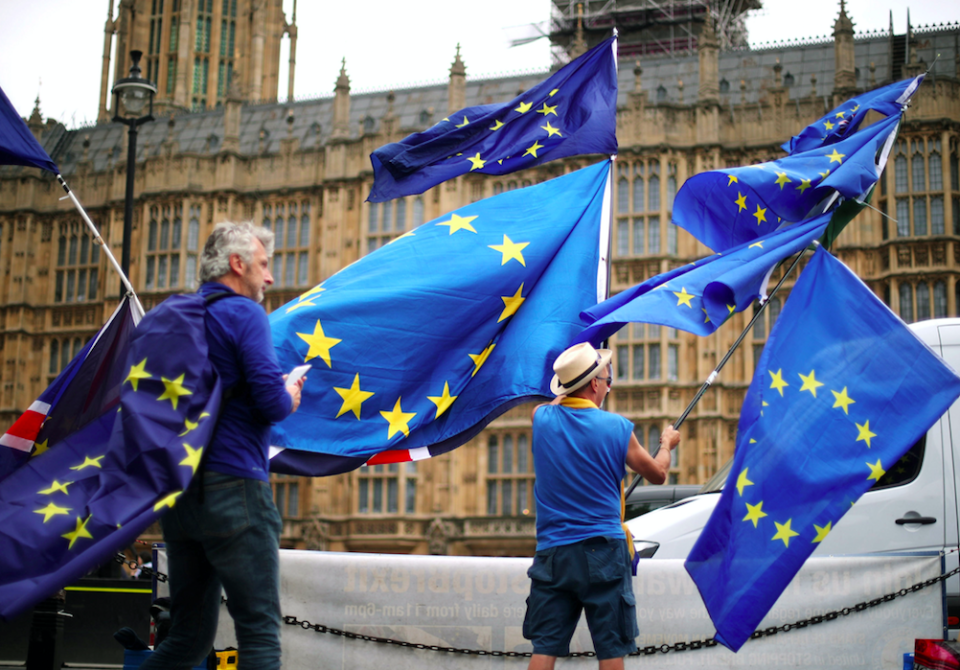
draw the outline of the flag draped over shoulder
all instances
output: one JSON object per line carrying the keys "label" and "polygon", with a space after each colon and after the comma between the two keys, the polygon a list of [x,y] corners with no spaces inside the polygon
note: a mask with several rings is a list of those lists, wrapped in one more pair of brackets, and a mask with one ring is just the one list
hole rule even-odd
{"label": "flag draped over shoulder", "polygon": [[751,243],[745,242],[738,247],[697,261],[654,277],[620,293],[584,311],[580,316],[588,326],[576,337],[575,342],[588,341],[597,347],[627,323],[638,322],[659,324],[684,330],[701,336],[713,333],[734,312],[744,310],[763,294],[770,272],[781,260],[805,248],[822,235],[831,218],[829,213],[771,233]]}
{"label": "flag draped over shoulder", "polygon": [[836,143],[856,132],[869,112],[875,111],[886,116],[899,116],[926,75],[921,74],[917,77],[900,81],[865,93],[845,102],[805,128],[781,146],[789,154],[808,151]]}
{"label": "flag draped over shoulder", "polygon": [[0,90],[0,165],[17,165],[40,168],[58,175],[59,171],[57,166],[41,146],[17,112],[1,88]]}
{"label": "flag draped over shoulder", "polygon": [[674,204],[673,221],[714,251],[722,252],[746,242],[751,242],[788,222],[802,221],[814,211],[822,211],[824,201],[836,192],[846,198],[862,199],[876,183],[899,126],[900,116],[890,116],[832,145],[792,155],[773,161],[745,167],[724,169],[701,173],[688,179],[678,193]]}
{"label": "flag draped over shoulder", "polygon": [[450,450],[471,438],[490,420],[517,403],[549,394],[552,362],[581,328],[579,312],[597,301],[601,212],[609,198],[609,160],[529,188],[512,191],[469,205],[419,227],[347,267],[270,315],[273,337],[280,365],[287,370],[306,362],[312,365],[298,411],[273,429],[272,445],[285,448],[271,460],[272,471],[317,475],[352,470],[380,452],[389,451],[379,460],[414,460]]}
{"label": "flag draped over shoulder", "polygon": [[431,128],[375,150],[371,155],[374,172],[374,182],[368,201],[379,202],[419,193],[454,177],[472,172],[501,175],[567,156],[590,154],[612,155],[617,152],[616,125],[617,76],[616,69],[616,40],[613,36],[508,103],[476,106],[457,111]]}
{"label": "flag draped over shoulder", "polygon": [[[18,458],[3,461],[15,467],[0,480],[0,617],[8,620],[112,557],[118,549],[130,543],[182,494],[199,465],[203,450],[211,437],[220,402],[219,380],[207,357],[202,297],[176,295],[154,310],[134,329],[128,299],[91,344],[83,350],[43,396],[49,400],[49,413],[29,453],[21,447],[0,446],[6,456],[16,450]],[[179,306],[164,310],[170,300]]]}
{"label": "flag draped over shoulder", "polygon": [[732,470],[714,512],[686,561],[686,568],[698,587],[717,631],[716,640],[735,651],[748,639],[807,558],[855,501],[888,470],[960,395],[960,379],[889,310],[853,273],[820,247],[800,277],[765,346],[742,409]]}

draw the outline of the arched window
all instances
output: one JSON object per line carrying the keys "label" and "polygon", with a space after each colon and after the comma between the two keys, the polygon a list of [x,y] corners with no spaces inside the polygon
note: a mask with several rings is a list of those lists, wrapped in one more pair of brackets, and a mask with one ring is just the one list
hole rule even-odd
{"label": "arched window", "polygon": [[914,320],[913,301],[913,290],[911,284],[907,283],[903,283],[899,285],[899,313],[902,320],[909,323]]}
{"label": "arched window", "polygon": [[944,280],[939,280],[934,284],[933,297],[933,314],[934,318],[943,318],[947,316],[947,299],[946,286]]}
{"label": "arched window", "polygon": [[629,182],[627,178],[622,177],[618,180],[617,193],[617,209],[618,213],[626,213],[630,212],[629,193]]}
{"label": "arched window", "polygon": [[661,84],[656,90],[656,97],[658,102],[662,101],[666,101],[667,97],[667,91],[665,87]]}
{"label": "arched window", "polygon": [[930,317],[930,295],[928,283],[922,281],[917,285],[916,292],[917,314],[917,321],[931,318]]}
{"label": "arched window", "polygon": [[[413,208],[413,223],[414,227],[422,225],[424,221],[424,204],[422,196],[418,196],[414,199]],[[502,191],[502,183],[501,186],[501,193]]]}

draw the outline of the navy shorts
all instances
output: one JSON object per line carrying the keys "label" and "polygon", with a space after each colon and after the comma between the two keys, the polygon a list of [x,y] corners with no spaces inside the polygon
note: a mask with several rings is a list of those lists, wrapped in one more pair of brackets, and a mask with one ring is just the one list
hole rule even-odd
{"label": "navy shorts", "polygon": [[589,628],[598,660],[622,657],[636,650],[635,638],[639,635],[628,550],[624,538],[596,537],[576,543],[554,547],[536,552],[532,566],[528,569],[531,585],[523,627],[523,636],[533,642],[533,653],[557,657],[568,656],[570,642],[583,610]]}

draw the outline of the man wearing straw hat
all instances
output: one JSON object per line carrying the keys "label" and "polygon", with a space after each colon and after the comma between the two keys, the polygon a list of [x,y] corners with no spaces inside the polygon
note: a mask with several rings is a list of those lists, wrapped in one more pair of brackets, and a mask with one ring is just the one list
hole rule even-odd
{"label": "man wearing straw hat", "polygon": [[637,624],[631,574],[631,548],[622,523],[622,480],[625,464],[654,484],[663,484],[670,462],[670,451],[680,443],[679,433],[669,425],[660,436],[661,450],[653,457],[639,444],[629,420],[599,409],[610,389],[612,351],[581,343],[564,351],[556,360],[551,388],[558,398],[533,410],[533,452],[536,477],[537,551],[528,575],[532,582],[522,634],[534,643],[530,670],[552,670],[557,657],[569,655],[569,644],[583,609],[601,670],[622,670],[624,656],[636,650]]}

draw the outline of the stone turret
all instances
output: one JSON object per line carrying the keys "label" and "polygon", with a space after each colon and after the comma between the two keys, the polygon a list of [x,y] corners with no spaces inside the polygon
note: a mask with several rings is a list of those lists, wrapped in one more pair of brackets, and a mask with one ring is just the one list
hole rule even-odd
{"label": "stone turret", "polygon": [[855,93],[856,83],[854,51],[854,24],[848,16],[845,9],[845,0],[840,0],[840,13],[834,25],[835,55],[834,97],[846,98]]}
{"label": "stone turret", "polygon": [[343,59],[339,76],[336,82],[333,115],[333,125],[331,139],[337,139],[348,138],[350,134],[349,124],[350,120],[350,81],[345,70],[345,59]]}
{"label": "stone turret", "polygon": [[460,45],[458,44],[456,48],[455,60],[451,65],[449,76],[448,91],[448,114],[466,107],[466,96],[465,89],[466,69],[460,55]]}
{"label": "stone turret", "polygon": [[718,59],[719,43],[713,25],[713,19],[708,16],[699,37],[698,45],[699,65],[699,83],[698,100],[703,101],[716,101],[719,97]]}

